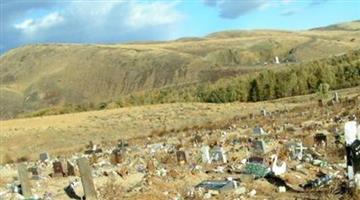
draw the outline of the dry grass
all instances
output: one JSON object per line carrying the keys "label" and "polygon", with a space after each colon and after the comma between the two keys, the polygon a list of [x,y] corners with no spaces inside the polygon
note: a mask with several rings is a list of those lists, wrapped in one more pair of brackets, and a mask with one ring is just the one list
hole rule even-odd
{"label": "dry grass", "polygon": [[[142,140],[149,136],[155,136],[160,137],[170,133],[176,134],[180,132],[194,132],[205,129],[210,130],[230,127],[230,125],[239,121],[243,121],[250,126],[272,124],[271,119],[265,118],[257,118],[255,121],[248,118],[249,114],[259,115],[261,109],[265,107],[269,111],[297,108],[295,106],[307,105],[311,105],[316,101],[307,101],[311,95],[306,96],[289,98],[268,102],[219,104],[187,103],[144,106],[71,114],[4,121],[0,121],[0,154],[2,158],[1,162],[12,162],[24,156],[28,159],[38,159],[39,153],[48,152],[54,156],[59,155],[69,155],[73,152],[82,152],[84,147],[91,140],[98,144],[105,144],[116,141],[119,139],[127,139]],[[356,93],[360,88],[354,88],[339,91],[340,95],[350,95]],[[302,120],[306,120],[306,116],[302,117],[297,117],[293,116],[294,122],[300,124]]]}
{"label": "dry grass", "polygon": [[114,181],[109,180],[107,183],[98,189],[99,193],[99,198],[103,200],[109,200],[124,199],[122,198],[126,192],[122,185],[118,184]]}

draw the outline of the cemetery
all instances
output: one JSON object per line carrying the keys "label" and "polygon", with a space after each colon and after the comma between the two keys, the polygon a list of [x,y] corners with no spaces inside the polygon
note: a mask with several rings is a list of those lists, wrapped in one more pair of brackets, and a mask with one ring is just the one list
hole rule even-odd
{"label": "cemetery", "polygon": [[42,199],[46,200],[59,199],[170,199],[178,200],[185,199],[327,199],[358,198],[360,189],[360,149],[359,96],[350,99],[352,103],[340,102],[325,110],[319,106],[310,111],[298,110],[286,110],[270,112],[263,110],[233,121],[229,125],[220,128],[189,130],[182,132],[175,132],[160,136],[126,140],[120,138],[111,145],[104,145],[89,141],[82,152],[75,153],[70,156],[56,156],[46,152],[40,153],[38,160],[0,165],[0,173],[6,182],[0,186],[0,199]]}

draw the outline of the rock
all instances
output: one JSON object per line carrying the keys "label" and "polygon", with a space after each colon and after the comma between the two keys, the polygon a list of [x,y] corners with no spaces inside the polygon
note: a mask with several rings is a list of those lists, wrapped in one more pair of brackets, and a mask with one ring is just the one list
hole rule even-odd
{"label": "rock", "polygon": [[213,196],[209,193],[205,193],[203,197],[205,199],[209,199]]}
{"label": "rock", "polygon": [[284,186],[280,186],[279,188],[278,186],[278,191],[279,193],[283,193],[286,192],[286,187]]}
{"label": "rock", "polygon": [[234,192],[236,195],[242,195],[246,193],[246,188],[242,186],[241,186],[237,188],[236,188]]}
{"label": "rock", "polygon": [[252,197],[256,195],[256,190],[252,189],[254,190],[252,190],[247,194],[251,197]]}

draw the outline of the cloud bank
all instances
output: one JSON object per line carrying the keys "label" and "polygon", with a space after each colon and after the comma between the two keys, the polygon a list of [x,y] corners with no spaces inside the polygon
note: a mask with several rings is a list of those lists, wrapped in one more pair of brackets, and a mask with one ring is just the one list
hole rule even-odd
{"label": "cloud bank", "polygon": [[28,43],[53,42],[51,41],[73,43],[77,42],[90,43],[98,43],[96,42],[108,43],[138,40],[153,40],[166,39],[170,37],[176,29],[177,25],[183,21],[184,17],[176,8],[178,2],[156,1],[141,2],[137,1],[94,1],[90,0],[84,1],[64,1],[56,0],[50,1],[40,0],[34,1],[2,0],[0,6],[1,10],[0,49],[1,52]]}

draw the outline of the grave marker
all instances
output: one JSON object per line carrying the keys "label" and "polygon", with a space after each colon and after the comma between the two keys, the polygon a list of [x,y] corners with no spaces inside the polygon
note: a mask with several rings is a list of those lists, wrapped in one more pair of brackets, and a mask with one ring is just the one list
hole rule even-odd
{"label": "grave marker", "polygon": [[116,149],[114,150],[113,150],[110,156],[110,160],[111,164],[115,165],[121,163],[123,159],[123,155],[121,150],[120,149]]}
{"label": "grave marker", "polygon": [[85,158],[81,158],[77,160],[77,163],[79,168],[81,179],[82,184],[86,199],[89,200],[96,200],[97,198],[97,196],[94,184],[91,170],[88,160]]}
{"label": "grave marker", "polygon": [[212,151],[211,155],[211,159],[212,161],[225,163],[227,162],[227,158],[225,152],[221,146],[220,148],[216,148]]}
{"label": "grave marker", "polygon": [[257,135],[265,135],[266,133],[263,128],[259,127],[255,127],[253,130],[253,133]]}
{"label": "grave marker", "polygon": [[177,151],[176,154],[178,163],[183,164],[187,163],[186,155],[184,151]]}
{"label": "grave marker", "polygon": [[41,153],[39,156],[39,157],[42,162],[46,162],[46,161],[50,160],[50,156],[49,155],[46,151],[45,153]]}
{"label": "grave marker", "polygon": [[39,167],[35,166],[28,169],[30,170],[27,171],[31,172],[32,176],[32,179],[36,179],[36,180],[40,179],[40,171]]}
{"label": "grave marker", "polygon": [[75,176],[75,165],[69,161],[67,161],[67,175],[70,176]]}
{"label": "grave marker", "polygon": [[211,162],[210,151],[210,147],[208,146],[203,146],[201,149],[202,157],[202,161],[203,163],[207,163],[210,164]]}
{"label": "grave marker", "polygon": [[265,153],[268,151],[266,144],[263,140],[255,140],[253,144],[254,150],[256,152],[264,154]]}
{"label": "grave marker", "polygon": [[56,161],[54,162],[53,163],[53,176],[55,177],[64,176],[65,174],[64,170],[63,165],[60,161]]}
{"label": "grave marker", "polygon": [[326,135],[322,133],[319,133],[315,135],[314,138],[314,142],[316,146],[325,146],[326,148],[327,144],[327,137]]}
{"label": "grave marker", "polygon": [[26,198],[30,198],[32,196],[30,180],[28,175],[28,171],[25,163],[20,163],[18,166],[18,170],[19,180],[21,185],[22,195]]}

